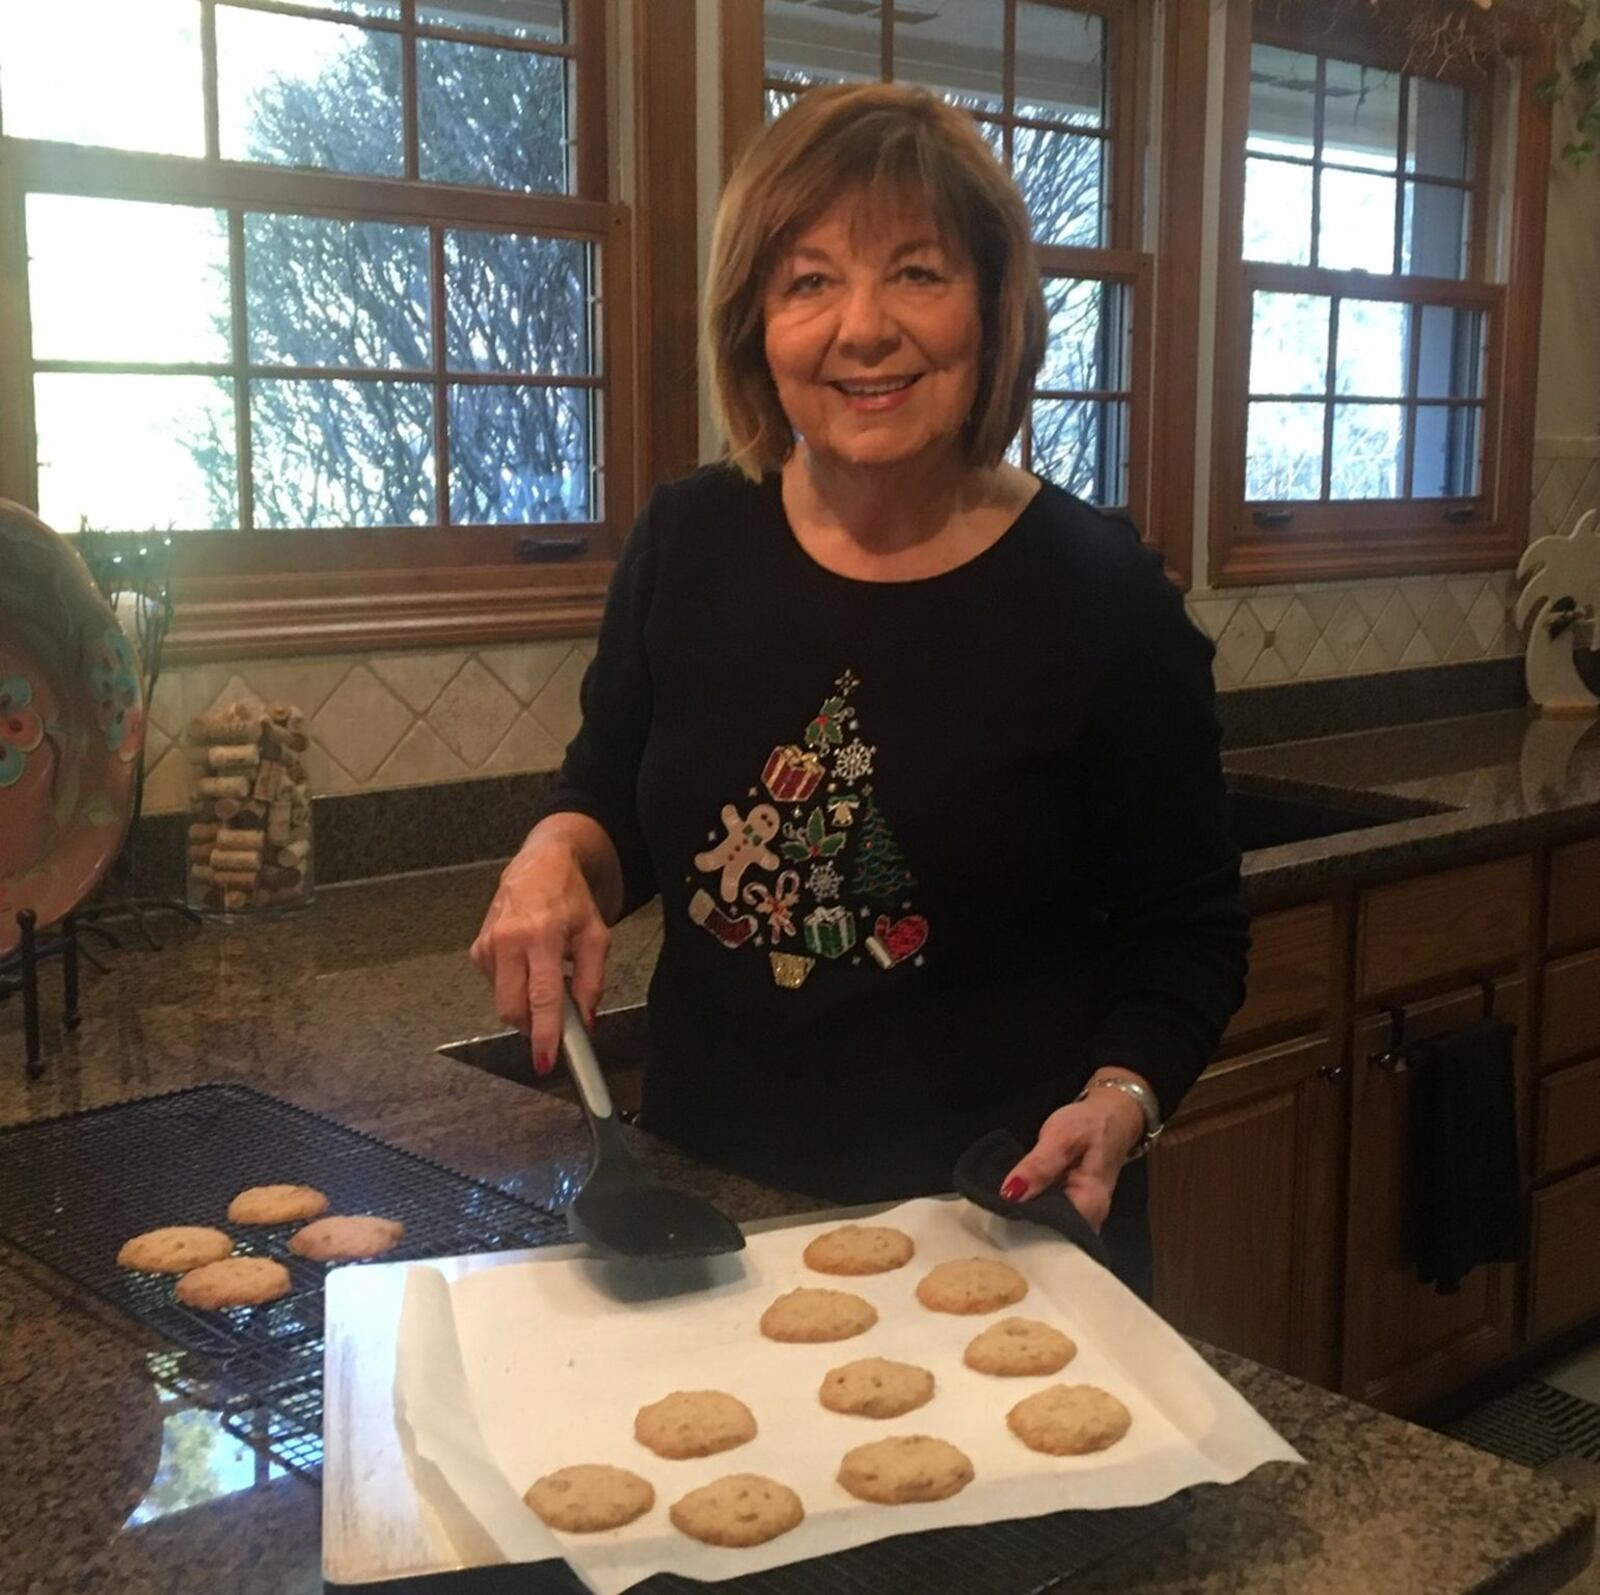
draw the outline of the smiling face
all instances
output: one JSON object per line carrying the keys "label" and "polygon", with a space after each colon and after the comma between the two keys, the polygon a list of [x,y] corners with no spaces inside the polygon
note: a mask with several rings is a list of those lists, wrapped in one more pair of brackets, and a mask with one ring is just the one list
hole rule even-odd
{"label": "smiling face", "polygon": [[907,207],[863,218],[856,204],[844,201],[798,234],[770,274],[763,297],[766,358],[782,407],[793,429],[820,459],[857,466],[897,465],[961,450],[961,431],[976,402],[982,330],[977,281],[972,262],[941,233],[926,207]]}

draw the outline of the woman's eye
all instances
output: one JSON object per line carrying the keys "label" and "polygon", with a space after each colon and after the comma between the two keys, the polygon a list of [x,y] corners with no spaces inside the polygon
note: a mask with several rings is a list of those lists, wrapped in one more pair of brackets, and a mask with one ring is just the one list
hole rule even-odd
{"label": "woman's eye", "polygon": [[788,293],[792,295],[803,295],[817,292],[825,285],[825,279],[819,271],[797,275],[790,283]]}
{"label": "woman's eye", "polygon": [[901,275],[903,279],[914,284],[921,285],[934,284],[941,280],[939,275],[933,268],[923,265],[908,265],[902,268]]}

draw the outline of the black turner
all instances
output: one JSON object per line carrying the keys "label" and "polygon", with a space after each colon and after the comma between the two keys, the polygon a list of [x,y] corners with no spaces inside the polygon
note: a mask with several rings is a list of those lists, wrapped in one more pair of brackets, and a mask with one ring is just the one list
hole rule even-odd
{"label": "black turner", "polygon": [[564,995],[562,1048],[591,1132],[595,1156],[589,1175],[566,1215],[574,1236],[609,1257],[644,1260],[704,1257],[742,1250],[746,1241],[738,1226],[707,1201],[665,1185],[639,1163],[622,1138],[609,1090],[586,1030],[570,995]]}

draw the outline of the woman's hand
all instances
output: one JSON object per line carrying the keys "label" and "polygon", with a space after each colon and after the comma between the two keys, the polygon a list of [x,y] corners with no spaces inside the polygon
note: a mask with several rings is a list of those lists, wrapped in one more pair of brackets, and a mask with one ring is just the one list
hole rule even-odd
{"label": "woman's hand", "polygon": [[565,836],[545,834],[541,825],[507,867],[471,951],[472,961],[493,985],[498,1016],[531,1038],[534,1068],[540,1075],[550,1072],[559,1049],[566,962],[572,963],[571,989],[574,1002],[590,1026],[603,991],[605,961],[612,938],[586,878],[579,847]]}
{"label": "woman's hand", "polygon": [[[1059,1108],[1044,1121],[1034,1148],[1016,1164],[1001,1186],[1001,1194],[1011,1200],[1024,1200],[1051,1188],[1060,1187],[1096,1232],[1100,1230],[1109,1212],[1118,1176],[1128,1154],[1145,1134],[1144,1116],[1139,1104],[1123,1091],[1102,1088],[1090,1090],[1084,1099]],[[1096,1072],[1095,1079],[1121,1077],[1144,1083],[1133,1071],[1105,1070]]]}

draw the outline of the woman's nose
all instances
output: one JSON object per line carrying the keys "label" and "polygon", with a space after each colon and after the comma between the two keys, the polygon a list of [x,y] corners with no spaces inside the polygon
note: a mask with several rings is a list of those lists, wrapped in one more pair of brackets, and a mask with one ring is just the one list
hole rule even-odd
{"label": "woman's nose", "polygon": [[898,341],[898,330],[885,304],[878,283],[862,283],[852,287],[847,294],[842,307],[837,339],[841,347],[859,358],[880,357]]}

